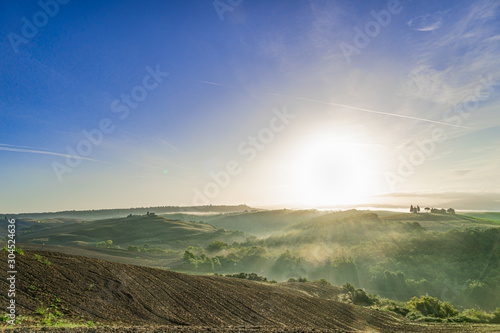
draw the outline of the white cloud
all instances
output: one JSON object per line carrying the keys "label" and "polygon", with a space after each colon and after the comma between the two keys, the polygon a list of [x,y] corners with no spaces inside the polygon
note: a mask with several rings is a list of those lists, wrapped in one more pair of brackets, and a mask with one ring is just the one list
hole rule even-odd
{"label": "white cloud", "polygon": [[409,25],[416,29],[428,31],[438,23],[443,21],[442,17],[446,15],[448,24],[441,27],[435,34],[417,37],[412,42],[415,50],[414,65],[408,72],[406,89],[409,96],[415,98],[434,103],[436,107],[443,109],[462,103],[464,99],[472,94],[480,83],[480,77],[491,74],[494,81],[500,80],[500,59],[498,55],[500,48],[497,43],[491,42],[499,37],[498,26],[494,23],[498,13],[498,2],[488,1],[479,1],[474,3],[455,14],[452,19],[450,12],[435,14],[428,17],[410,20]]}
{"label": "white cloud", "polygon": [[416,17],[411,19],[408,24],[413,30],[418,31],[426,32],[433,31],[440,28],[442,24],[443,18],[442,19],[443,12],[437,12],[433,14],[428,14]]}

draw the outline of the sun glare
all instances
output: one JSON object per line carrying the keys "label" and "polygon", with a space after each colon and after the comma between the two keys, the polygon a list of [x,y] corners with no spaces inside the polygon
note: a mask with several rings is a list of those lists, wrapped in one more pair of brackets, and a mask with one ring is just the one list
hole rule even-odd
{"label": "sun glare", "polygon": [[298,160],[295,164],[294,176],[297,203],[310,206],[332,206],[348,204],[362,204],[365,198],[373,189],[374,163],[368,146],[348,142],[344,139],[328,136],[319,136],[312,139],[301,147],[297,153]]}

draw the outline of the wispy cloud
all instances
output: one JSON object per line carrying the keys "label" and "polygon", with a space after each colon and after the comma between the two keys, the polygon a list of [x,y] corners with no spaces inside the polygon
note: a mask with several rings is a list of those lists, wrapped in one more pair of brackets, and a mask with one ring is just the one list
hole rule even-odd
{"label": "wispy cloud", "polygon": [[428,14],[416,17],[409,20],[408,25],[411,28],[416,31],[428,32],[433,31],[441,27],[443,18],[442,17],[443,12],[437,12],[433,14]]}
{"label": "wispy cloud", "polygon": [[468,127],[443,122],[435,121],[428,119],[404,115],[393,113],[379,111],[356,107],[343,104],[334,103],[330,102],[326,102],[305,98],[301,97],[297,97],[280,94],[274,93],[270,93],[273,95],[280,96],[297,99],[302,100],[328,105],[341,107],[348,108],[364,112],[382,115],[395,117],[414,120],[432,123],[443,125],[468,129]]}
{"label": "wispy cloud", "polygon": [[[411,42],[415,50],[414,55],[414,65],[408,69],[406,88],[410,99],[414,98],[414,102],[430,102],[428,109],[430,113],[443,108],[447,109],[461,104],[468,98],[472,97],[481,84],[481,79],[491,75],[494,82],[500,80],[500,59],[498,55],[500,45],[494,41],[499,35],[499,28],[497,23],[499,5],[499,1],[477,1],[454,11],[440,12],[435,14],[410,20],[409,24],[414,30],[427,31],[435,30],[435,33],[427,35],[424,39],[421,34],[415,34]],[[485,126],[495,126],[495,122],[488,121],[478,124],[479,114],[466,120],[469,124],[474,123],[474,128],[481,128]],[[480,108],[484,120],[488,114],[494,115],[490,109]],[[493,102],[496,96],[492,95],[482,105]]]}
{"label": "wispy cloud", "polygon": [[0,146],[5,146],[15,148],[28,148],[40,150],[47,150],[49,149],[42,148],[38,148],[29,146],[15,145],[0,143]]}
{"label": "wispy cloud", "polygon": [[4,144],[0,144],[0,150],[6,151],[19,152],[25,153],[40,154],[58,156],[71,158],[87,160],[97,162],[102,162],[97,160],[85,157],[65,154],[47,151],[43,150],[39,150],[19,148],[14,148],[13,146]]}

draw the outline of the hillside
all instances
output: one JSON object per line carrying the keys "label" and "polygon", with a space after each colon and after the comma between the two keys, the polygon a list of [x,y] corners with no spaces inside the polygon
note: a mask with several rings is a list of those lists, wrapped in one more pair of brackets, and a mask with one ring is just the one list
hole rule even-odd
{"label": "hillside", "polygon": [[134,245],[144,247],[148,243],[147,247],[169,248],[184,247],[187,240],[190,244],[199,244],[204,246],[213,240],[222,238],[232,242],[245,239],[244,234],[240,232],[228,232],[206,224],[169,219],[159,216],[132,216],[125,218],[119,218],[67,224],[20,235],[17,240],[22,243],[28,243],[52,245],[77,246],[87,245],[95,247],[98,242],[112,240],[113,244],[123,247]]}
{"label": "hillside", "polygon": [[[70,218],[59,217],[61,218],[54,218],[42,220],[30,219],[16,219],[16,228],[18,234],[23,233],[28,231],[37,231],[41,230],[45,228],[80,222],[81,220]],[[0,221],[0,237],[5,237],[7,234],[7,227],[9,223],[8,220],[7,216],[1,216]]]}
{"label": "hillside", "polygon": [[478,218],[483,219],[495,221],[499,221],[500,223],[500,212],[465,212],[462,214],[469,216]]}
{"label": "hillside", "polygon": [[490,220],[486,218],[494,215],[479,215],[476,217],[469,216],[469,214],[465,215],[459,214],[445,214],[423,213],[414,214],[410,213],[401,213],[399,214],[393,214],[382,218],[383,220],[388,221],[413,222],[417,222],[428,230],[438,231],[442,232],[453,228],[460,229],[469,228],[469,227],[481,229],[496,227],[500,227],[500,221]]}
{"label": "hillside", "polygon": [[293,224],[308,220],[326,214],[316,210],[297,210],[281,209],[283,210],[256,211],[209,216],[200,216],[200,220],[220,228],[235,230],[239,230],[261,237],[282,232],[286,228]]}
{"label": "hillside", "polygon": [[[192,276],[151,268],[121,264],[95,259],[52,252],[26,251],[24,255],[17,255],[16,303],[18,316],[25,316],[25,325],[42,317],[70,321],[117,325],[151,325],[227,327],[257,328],[258,332],[273,328],[282,331],[286,329],[314,328],[323,331],[333,330],[345,332],[364,331],[381,331],[385,332],[442,331],[455,332],[465,330],[470,331],[470,327],[463,327],[427,324],[423,326],[414,324],[400,316],[384,311],[377,311],[329,300],[308,296],[303,293],[273,285],[216,276]],[[4,270],[0,284],[3,290],[9,289]],[[6,294],[1,293],[0,306],[5,308],[7,304]],[[7,260],[7,253],[2,250],[2,260]]]}

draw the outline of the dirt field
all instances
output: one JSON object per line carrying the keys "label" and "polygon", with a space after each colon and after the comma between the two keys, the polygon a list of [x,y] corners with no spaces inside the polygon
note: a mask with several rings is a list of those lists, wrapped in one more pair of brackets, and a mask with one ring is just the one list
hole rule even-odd
{"label": "dirt field", "polygon": [[[17,315],[28,316],[37,318],[54,314],[61,318],[85,323],[89,321],[99,326],[107,325],[111,327],[73,328],[72,332],[287,332],[424,332],[448,332],[486,330],[495,329],[486,325],[467,326],[445,325],[419,325],[393,313],[374,310],[310,296],[299,291],[272,285],[216,276],[194,276],[145,267],[122,264],[97,259],[54,252],[27,251],[24,256],[17,255],[16,301]],[[2,269],[1,290],[8,290],[6,271]],[[19,327],[5,332],[35,332],[34,328]],[[7,305],[6,292],[1,292],[0,306],[5,309]],[[50,332],[68,332],[67,328],[51,328]],[[7,262],[6,252],[2,251],[2,261]]]}

